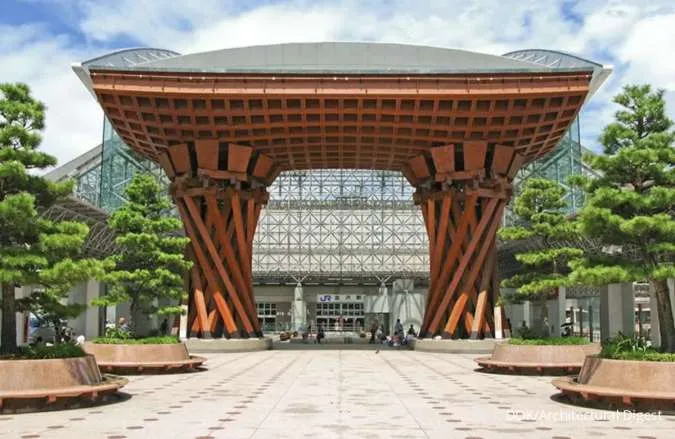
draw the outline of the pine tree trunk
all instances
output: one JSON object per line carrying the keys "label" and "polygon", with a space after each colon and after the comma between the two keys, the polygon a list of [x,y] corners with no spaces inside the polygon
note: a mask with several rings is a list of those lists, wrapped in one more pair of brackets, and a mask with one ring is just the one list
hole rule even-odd
{"label": "pine tree trunk", "polygon": [[675,320],[673,316],[671,300],[666,280],[653,280],[652,283],[654,288],[657,301],[657,306],[661,343],[661,349],[666,352],[675,352]]}
{"label": "pine tree trunk", "polygon": [[13,285],[9,284],[2,284],[2,323],[0,349],[0,353],[5,354],[13,353],[17,350],[16,337],[17,337],[16,328],[15,299],[15,290]]}

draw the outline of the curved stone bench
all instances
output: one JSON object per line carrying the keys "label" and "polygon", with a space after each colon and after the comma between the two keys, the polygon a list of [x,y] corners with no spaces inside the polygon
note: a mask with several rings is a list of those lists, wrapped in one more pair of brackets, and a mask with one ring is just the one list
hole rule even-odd
{"label": "curved stone bench", "polygon": [[116,392],[129,381],[125,378],[108,375],[101,375],[95,359],[91,354],[84,357],[53,359],[27,360],[0,360],[0,412],[26,412],[44,409],[73,407],[84,401],[90,402],[104,400],[107,395]]}
{"label": "curved stone bench", "polygon": [[574,402],[588,403],[599,402],[615,406],[643,408],[663,408],[675,411],[675,362],[660,362],[604,359],[594,355],[586,358],[578,377],[564,377],[553,380],[551,383]]}
{"label": "curved stone bench", "polygon": [[601,348],[599,344],[569,345],[515,345],[505,343],[496,345],[491,356],[478,358],[474,360],[487,371],[522,374],[534,373],[541,374],[574,374],[579,372],[587,355],[598,354]]}
{"label": "curved stone bench", "polygon": [[104,371],[123,374],[144,373],[163,373],[180,372],[192,370],[204,363],[207,358],[189,355],[184,343],[166,344],[101,344],[88,342],[83,345],[86,352],[95,356],[100,369]]}

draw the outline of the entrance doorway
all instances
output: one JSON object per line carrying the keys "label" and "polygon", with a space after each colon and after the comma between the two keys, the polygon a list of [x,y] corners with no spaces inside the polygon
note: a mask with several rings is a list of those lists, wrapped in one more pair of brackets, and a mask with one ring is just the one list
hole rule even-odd
{"label": "entrance doorway", "polygon": [[316,320],[317,328],[321,326],[328,332],[342,331],[347,332],[357,332],[364,328],[364,306],[363,302],[357,302],[355,303],[317,303],[316,314]]}

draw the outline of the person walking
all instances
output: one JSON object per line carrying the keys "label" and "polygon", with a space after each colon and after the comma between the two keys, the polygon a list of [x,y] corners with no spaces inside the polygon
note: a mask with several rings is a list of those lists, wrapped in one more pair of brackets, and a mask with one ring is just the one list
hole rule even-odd
{"label": "person walking", "polygon": [[403,335],[403,326],[399,319],[397,319],[395,326],[395,335],[397,335],[400,337],[404,336]]}
{"label": "person walking", "polygon": [[325,336],[323,325],[319,325],[316,339],[318,344],[321,344],[321,341]]}

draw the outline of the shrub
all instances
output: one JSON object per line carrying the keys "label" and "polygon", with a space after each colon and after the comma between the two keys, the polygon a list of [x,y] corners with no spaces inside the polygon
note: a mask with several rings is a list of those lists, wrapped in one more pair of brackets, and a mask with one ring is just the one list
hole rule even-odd
{"label": "shrub", "polygon": [[603,347],[600,356],[603,358],[621,360],[647,361],[670,362],[675,362],[675,353],[662,353],[653,348],[644,337],[630,336],[620,333],[618,335],[603,342]]}
{"label": "shrub", "polygon": [[587,344],[590,342],[583,337],[551,337],[549,338],[512,338],[509,340],[509,344],[516,345],[580,345]]}
{"label": "shrub", "polygon": [[132,345],[147,344],[173,344],[181,342],[174,336],[164,336],[160,337],[134,338],[130,337],[126,338],[104,337],[101,337],[93,339],[92,342],[98,344],[128,344]]}
{"label": "shrub", "polygon": [[629,336],[619,332],[615,337],[605,340],[602,344],[602,350],[600,355],[604,358],[617,359],[623,355],[627,354],[631,354],[652,352],[656,352],[656,350],[652,348],[644,337],[633,336]]}
{"label": "shrub", "polygon": [[646,361],[667,362],[675,362],[675,353],[666,353],[660,352],[653,350],[649,350],[645,352],[638,351],[630,352],[621,352],[611,357],[602,357],[618,360]]}
{"label": "shrub", "polygon": [[46,346],[42,345],[38,346],[27,345],[18,347],[16,353],[0,357],[0,359],[7,360],[21,360],[44,359],[73,358],[86,356],[86,354],[82,348],[72,343],[62,343],[51,346]]}
{"label": "shrub", "polygon": [[535,331],[530,328],[526,326],[522,326],[524,327],[517,328],[515,332],[518,337],[518,338],[523,339],[540,339],[539,338],[535,332]]}
{"label": "shrub", "polygon": [[117,327],[112,327],[106,329],[104,338],[115,339],[121,340],[134,339],[135,335],[133,331],[128,329],[127,330],[121,329]]}
{"label": "shrub", "polygon": [[600,356],[603,358],[619,360],[649,361],[668,362],[675,362],[675,353],[662,353],[653,348],[644,337],[630,336],[620,333],[613,338],[609,339],[604,342]]}

